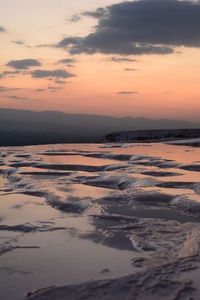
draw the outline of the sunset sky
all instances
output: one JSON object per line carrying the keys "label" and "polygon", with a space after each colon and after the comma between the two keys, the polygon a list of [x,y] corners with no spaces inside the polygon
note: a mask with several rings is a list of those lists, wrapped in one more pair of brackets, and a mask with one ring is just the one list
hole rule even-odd
{"label": "sunset sky", "polygon": [[156,0],[120,1],[108,0],[0,0],[0,37],[1,41],[0,70],[0,107],[16,108],[34,110],[55,110],[72,113],[83,113],[120,116],[184,119],[200,121],[200,1]]}

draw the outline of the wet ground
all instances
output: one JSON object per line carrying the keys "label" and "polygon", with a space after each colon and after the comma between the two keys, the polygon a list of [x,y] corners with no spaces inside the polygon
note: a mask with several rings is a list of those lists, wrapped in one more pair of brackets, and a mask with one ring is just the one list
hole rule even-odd
{"label": "wet ground", "polygon": [[[120,279],[122,291],[129,281],[134,282],[127,291],[127,299],[193,299],[185,297],[192,294],[195,300],[198,294],[199,243],[200,199],[200,148],[196,147],[160,144],[73,144],[69,145],[55,145],[20,147],[5,147],[0,149],[0,300],[40,299],[80,299],[86,293],[85,299],[122,299],[121,293],[117,288]],[[151,292],[145,284],[136,291],[135,288],[147,272],[152,286]],[[171,277],[171,286],[168,271],[172,273],[173,263],[176,270],[176,278]],[[159,275],[164,264],[172,264],[166,267],[166,275]],[[94,297],[92,293],[94,286],[99,292],[99,296]],[[106,280],[107,289],[101,286],[101,280]],[[166,277],[164,283],[157,284],[162,276]],[[164,298],[163,290],[170,296]],[[174,283],[178,277],[181,283]],[[58,287],[42,289],[53,285]],[[184,284],[190,278],[190,284]],[[188,272],[188,268],[196,271]]]}

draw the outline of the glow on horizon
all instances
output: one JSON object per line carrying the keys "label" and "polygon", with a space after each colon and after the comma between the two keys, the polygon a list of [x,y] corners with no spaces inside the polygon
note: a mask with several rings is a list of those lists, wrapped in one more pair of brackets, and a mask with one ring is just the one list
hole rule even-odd
{"label": "glow on horizon", "polygon": [[[78,22],[68,22],[69,18],[74,14],[94,9],[122,1],[87,1],[79,0],[72,4],[71,1],[60,0],[56,1],[50,0],[37,1],[33,0],[27,0],[6,1],[0,0],[0,7],[1,25],[7,30],[1,34],[2,53],[0,59],[0,73],[16,70],[5,65],[10,61],[30,58],[39,60],[43,66],[28,69],[16,75],[12,74],[0,78],[0,86],[5,88],[0,91],[0,107],[36,110],[55,110],[73,113],[81,113],[120,116],[139,116],[157,118],[165,118],[199,120],[200,104],[199,76],[200,70],[200,48],[177,48],[175,53],[162,55],[133,55],[128,57],[137,60],[132,62],[120,62],[110,61],[110,58],[117,55],[96,54],[92,55],[80,54],[73,56],[63,49],[47,47],[35,47],[38,45],[56,43],[64,37],[76,35],[83,36],[90,32],[97,21],[90,18],[85,18]],[[65,79],[59,78],[52,80],[48,78],[34,78],[29,74],[36,69],[49,70],[63,69],[77,76]],[[76,62],[69,66],[57,62],[66,58],[75,59]]]}

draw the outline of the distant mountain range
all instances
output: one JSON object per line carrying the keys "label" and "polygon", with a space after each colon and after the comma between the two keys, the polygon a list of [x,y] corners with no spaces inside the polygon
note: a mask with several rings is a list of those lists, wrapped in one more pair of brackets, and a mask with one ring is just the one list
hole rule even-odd
{"label": "distant mountain range", "polygon": [[50,111],[36,112],[24,110],[4,109],[0,109],[0,146],[13,145],[23,145],[40,144],[57,143],[100,142],[106,134],[118,131],[140,130],[155,129],[159,129],[200,128],[200,123],[196,123],[182,120],[158,119],[137,118],[129,117],[125,117],[119,118],[107,116],[78,114],[72,114]]}

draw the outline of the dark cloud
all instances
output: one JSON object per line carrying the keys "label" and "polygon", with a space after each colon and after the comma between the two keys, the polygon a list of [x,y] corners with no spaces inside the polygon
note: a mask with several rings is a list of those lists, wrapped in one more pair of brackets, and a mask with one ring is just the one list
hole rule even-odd
{"label": "dark cloud", "polygon": [[69,72],[61,69],[56,69],[58,70],[36,70],[31,72],[32,76],[32,77],[37,78],[65,78],[76,77],[76,75]]}
{"label": "dark cloud", "polygon": [[21,69],[23,70],[31,68],[29,67],[41,66],[41,65],[40,61],[39,61],[35,59],[24,59],[20,60],[12,60],[7,63],[7,66],[17,69]]}
{"label": "dark cloud", "polygon": [[5,32],[6,31],[4,27],[2,26],[0,26],[0,32]]}
{"label": "dark cloud", "polygon": [[72,54],[84,53],[91,54],[97,53],[126,55],[159,54],[168,54],[174,52],[174,48],[179,46],[192,47],[200,47],[200,36],[199,32],[200,24],[200,1],[158,0],[141,0],[137,1],[123,2],[109,6],[105,9],[98,9],[93,12],[85,12],[84,14],[98,19],[98,23],[91,34],[84,37],[67,37],[61,40],[57,45],[57,47],[65,48]]}
{"label": "dark cloud", "polygon": [[11,42],[17,45],[22,46],[28,48],[35,48],[32,46],[27,44],[25,41],[21,40],[12,40]]}
{"label": "dark cloud", "polygon": [[121,91],[116,94],[121,95],[127,95],[138,94],[138,92],[130,91]]}

